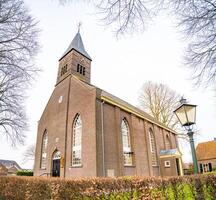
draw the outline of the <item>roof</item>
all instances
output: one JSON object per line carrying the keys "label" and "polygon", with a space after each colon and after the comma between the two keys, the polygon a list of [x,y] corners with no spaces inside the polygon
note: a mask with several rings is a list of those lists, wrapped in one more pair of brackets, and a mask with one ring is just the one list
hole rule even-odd
{"label": "roof", "polygon": [[175,133],[175,131],[171,129],[157,120],[153,117],[142,110],[132,105],[117,97],[103,90],[102,89],[101,95],[101,99],[106,101],[123,109],[140,117],[141,118],[146,119],[146,120],[151,122],[173,133]]}
{"label": "roof", "polygon": [[14,166],[18,169],[22,169],[17,163],[16,161],[10,160],[6,160],[0,159],[0,163],[4,165],[7,169],[12,168],[10,167]]}
{"label": "roof", "polygon": [[178,149],[168,149],[166,150],[160,150],[160,157],[169,156],[180,156],[181,154]]}
{"label": "roof", "polygon": [[196,148],[197,159],[200,160],[216,159],[216,140],[212,140],[214,141],[202,142],[204,143],[199,143]]}
{"label": "roof", "polygon": [[15,164],[13,167],[12,165],[9,169],[8,167],[8,173],[13,174],[14,174],[21,169],[17,168],[17,166]]}
{"label": "roof", "polygon": [[8,170],[4,165],[0,163],[0,175],[6,175],[8,171]]}
{"label": "roof", "polygon": [[99,98],[104,101],[113,105],[117,106],[123,110],[124,110],[137,116],[150,122],[155,124],[160,127],[175,134],[177,134],[174,130],[168,127],[157,120],[150,115],[136,107],[115,96],[103,90],[98,87],[89,83],[85,82],[81,79],[75,75],[71,76],[80,83],[86,86],[87,84],[92,90],[92,88],[96,88],[99,92],[100,93],[100,97]]}
{"label": "roof", "polygon": [[182,163],[183,170],[184,169],[190,169],[190,166],[194,165],[191,163]]}
{"label": "roof", "polygon": [[87,58],[91,60],[92,60],[88,53],[86,51],[84,47],[84,45],[79,30],[75,36],[67,49],[60,59],[60,60],[71,51],[74,49],[75,50],[83,55]]}

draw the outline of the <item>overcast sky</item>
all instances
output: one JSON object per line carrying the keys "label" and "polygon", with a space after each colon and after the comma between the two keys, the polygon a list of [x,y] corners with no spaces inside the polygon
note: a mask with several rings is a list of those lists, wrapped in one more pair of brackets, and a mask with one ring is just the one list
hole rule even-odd
{"label": "overcast sky", "polygon": [[[190,103],[197,104],[197,125],[196,129],[199,130],[199,135],[195,139],[196,144],[199,142],[211,140],[216,136],[216,125],[215,121],[216,115],[216,106],[213,92],[209,89],[199,88],[195,88],[192,81],[190,80],[191,72],[183,65],[182,58],[186,42],[175,27],[173,17],[164,15],[157,17],[154,21],[150,23],[146,31],[135,35],[125,36],[118,39],[115,36],[111,28],[102,26],[98,16],[94,14],[95,10],[89,5],[82,3],[75,3],[65,6],[59,5],[58,0],[25,0],[33,16],[39,21],[41,50],[36,59],[36,63],[42,70],[37,79],[28,93],[28,98],[26,101],[26,106],[30,127],[28,132],[25,146],[11,147],[5,138],[1,137],[0,155],[0,159],[9,159],[16,160],[23,167],[28,168],[32,168],[33,162],[23,163],[23,153],[28,145],[36,143],[37,127],[37,123],[53,90],[56,81],[58,65],[58,60],[67,48],[77,31],[77,24],[82,21],[81,33],[85,48],[93,60],[92,65],[91,83],[111,93],[136,106],[140,88],[144,82],[151,81],[166,84],[188,99]],[[187,162],[190,161],[189,144],[185,143],[183,159]]]}

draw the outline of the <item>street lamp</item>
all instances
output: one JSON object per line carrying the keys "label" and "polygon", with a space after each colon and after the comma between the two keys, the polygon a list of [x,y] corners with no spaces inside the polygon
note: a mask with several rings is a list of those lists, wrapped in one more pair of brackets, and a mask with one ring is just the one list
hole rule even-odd
{"label": "street lamp", "polygon": [[198,172],[198,167],[196,154],[195,149],[193,136],[194,132],[192,131],[192,127],[196,120],[196,105],[188,104],[186,101],[186,99],[182,98],[180,101],[181,104],[174,112],[181,124],[187,131],[187,134],[189,138],[190,142],[191,149],[193,162],[194,168],[194,173],[197,174]]}

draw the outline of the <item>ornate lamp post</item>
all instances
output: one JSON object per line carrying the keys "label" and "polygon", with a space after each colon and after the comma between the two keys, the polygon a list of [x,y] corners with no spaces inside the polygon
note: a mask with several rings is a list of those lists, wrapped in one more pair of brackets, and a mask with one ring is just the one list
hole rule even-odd
{"label": "ornate lamp post", "polygon": [[194,168],[194,173],[197,174],[198,172],[198,167],[197,160],[194,143],[193,135],[194,133],[192,129],[193,128],[192,125],[195,124],[196,118],[196,105],[188,104],[186,101],[186,99],[182,98],[180,101],[181,104],[174,112],[180,122],[182,126],[186,129],[188,137],[189,137],[191,149],[193,162]]}

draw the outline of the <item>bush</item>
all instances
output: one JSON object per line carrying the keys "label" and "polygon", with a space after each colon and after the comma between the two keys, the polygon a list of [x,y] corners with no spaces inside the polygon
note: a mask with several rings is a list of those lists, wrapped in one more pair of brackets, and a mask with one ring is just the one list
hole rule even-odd
{"label": "bush", "polygon": [[16,174],[18,176],[33,176],[33,172],[32,171],[20,170],[22,171],[17,171]]}
{"label": "bush", "polygon": [[28,177],[0,177],[0,200],[36,200],[40,199],[47,200],[51,199],[56,200],[109,200],[131,200],[129,199],[137,200],[141,199],[145,200],[176,200],[211,199],[216,199],[216,175],[200,175],[198,176],[190,176],[166,178],[151,178],[153,177],[145,178],[140,177],[104,178],[78,179],[72,180],[72,179]]}

